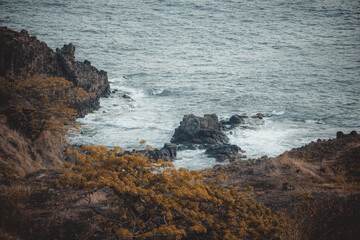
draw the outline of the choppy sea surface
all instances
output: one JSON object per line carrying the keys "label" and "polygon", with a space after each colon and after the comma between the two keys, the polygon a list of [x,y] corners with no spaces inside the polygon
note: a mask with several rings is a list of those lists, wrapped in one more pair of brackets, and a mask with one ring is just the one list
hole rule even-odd
{"label": "choppy sea surface", "polygon": [[[82,132],[68,139],[71,143],[104,145],[109,147],[121,146],[127,149],[140,148],[139,143],[142,138],[155,147],[160,147],[169,140],[185,114],[193,113],[197,115],[216,113],[220,119],[243,113],[250,115],[260,112],[269,117],[247,129],[238,128],[229,133],[231,143],[239,145],[248,157],[273,156],[318,139],[334,138],[337,131],[360,130],[360,2],[356,0],[211,0],[181,0],[177,1],[163,0],[112,0],[106,1],[72,0],[47,1],[43,0],[0,0],[0,25],[16,30],[26,29],[53,49],[72,42],[76,47],[75,57],[79,61],[90,60],[93,66],[107,71],[113,93],[107,98],[101,99],[101,109],[77,121],[84,125]],[[208,159],[202,150],[181,152],[174,165],[196,170],[215,165],[214,159]],[[131,100],[122,97],[126,93]]]}

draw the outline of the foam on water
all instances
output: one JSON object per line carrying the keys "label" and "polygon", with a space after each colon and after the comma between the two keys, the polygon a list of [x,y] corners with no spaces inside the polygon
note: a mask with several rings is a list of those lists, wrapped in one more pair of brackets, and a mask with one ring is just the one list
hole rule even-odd
{"label": "foam on water", "polygon": [[[231,142],[239,145],[249,157],[273,156],[315,140],[335,137],[336,131],[360,131],[359,111],[360,107],[360,4],[356,1],[293,0],[209,1],[190,0],[184,1],[133,0],[129,1],[99,1],[75,0],[52,4],[44,0],[25,0],[21,1],[3,1],[0,10],[0,24],[16,30],[27,29],[31,35],[35,35],[53,49],[72,42],[76,47],[76,59],[80,61],[87,59],[97,68],[107,71],[113,93],[107,98],[101,99],[99,110],[78,121],[84,125],[82,132],[69,139],[72,144],[100,144],[110,147],[119,145],[125,148],[139,148],[139,140],[146,139],[148,144],[161,148],[169,140],[184,115],[192,113],[199,116],[215,112],[221,118],[227,118],[234,114],[265,114],[266,118],[261,121],[248,124],[248,129],[238,128],[229,133]],[[176,165],[197,169],[212,166],[214,162],[208,160],[203,152],[190,151],[181,153]],[[131,98],[123,98],[124,93]]]}
{"label": "foam on water", "polygon": [[266,155],[270,157],[276,156],[293,147],[295,143],[290,141],[290,139],[298,139],[301,132],[301,130],[290,125],[285,123],[278,124],[269,119],[265,118],[263,124],[244,129],[240,128],[233,130],[228,134],[229,140],[230,138],[230,143],[235,144],[241,147],[245,151],[245,155],[250,158],[255,158]]}
{"label": "foam on water", "polygon": [[[205,154],[205,150],[184,150],[178,152],[177,158],[173,163],[176,169],[177,168],[184,168],[192,170],[200,170],[205,168],[206,167],[212,167],[215,165],[220,164],[216,162],[214,158],[210,158]],[[228,163],[228,161],[224,161],[226,162],[220,163],[222,164]]]}

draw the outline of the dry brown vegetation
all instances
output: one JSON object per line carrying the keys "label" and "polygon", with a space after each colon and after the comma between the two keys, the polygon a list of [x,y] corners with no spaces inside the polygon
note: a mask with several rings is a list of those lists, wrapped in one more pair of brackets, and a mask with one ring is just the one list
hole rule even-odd
{"label": "dry brown vegetation", "polygon": [[61,134],[68,132],[79,127],[76,123],[77,111],[69,106],[75,102],[80,101],[90,96],[82,88],[74,87],[72,83],[62,78],[36,76],[23,80],[10,82],[0,77],[0,91],[2,95],[0,113],[5,114],[8,122],[12,127],[18,130],[27,137],[33,140],[37,139],[43,131],[48,131],[57,132]]}
{"label": "dry brown vegetation", "polygon": [[360,233],[360,135],[353,132],[346,135],[341,135],[336,139],[311,143],[301,148],[291,150],[275,158],[267,158],[238,161],[209,170],[203,171],[206,176],[221,174],[228,174],[227,183],[236,186],[246,186],[250,185],[254,187],[254,191],[259,193],[254,198],[274,210],[279,210],[286,214],[291,228],[288,239],[357,239]]}

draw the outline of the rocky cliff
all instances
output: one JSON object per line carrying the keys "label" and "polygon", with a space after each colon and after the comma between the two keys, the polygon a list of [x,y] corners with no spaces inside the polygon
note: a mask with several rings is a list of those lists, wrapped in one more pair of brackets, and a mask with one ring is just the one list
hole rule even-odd
{"label": "rocky cliff", "polygon": [[[14,172],[24,175],[42,168],[48,169],[53,167],[57,168],[62,165],[63,157],[63,152],[69,147],[64,135],[52,131],[40,129],[36,137],[31,138],[24,129],[28,126],[32,126],[34,118],[27,118],[39,112],[30,109],[36,107],[35,101],[23,92],[14,92],[12,88],[17,84],[12,85],[8,83],[18,83],[36,75],[42,75],[44,80],[48,77],[62,77],[74,84],[74,87],[81,87],[88,93],[89,97],[78,99],[70,99],[70,107],[75,108],[80,116],[99,108],[99,101],[100,97],[107,96],[110,92],[109,84],[106,71],[98,70],[88,61],[80,62],[76,61],[74,56],[75,48],[74,44],[65,45],[60,49],[52,50],[45,43],[40,41],[35,37],[30,36],[26,30],[19,32],[14,31],[4,27],[0,27],[0,127],[0,178],[6,179]],[[11,105],[16,106],[14,110],[22,108],[15,114],[19,114],[23,117],[14,117],[7,107]],[[70,92],[67,88],[66,92]]]}
{"label": "rocky cliff", "polygon": [[14,31],[4,27],[0,27],[0,75],[9,81],[21,80],[36,75],[44,75],[50,77],[62,77],[74,83],[75,86],[83,87],[91,96],[88,100],[78,103],[74,103],[74,107],[78,110],[79,115],[83,116],[87,113],[99,107],[99,98],[106,96],[110,93],[110,89],[106,72],[101,70],[100,71],[93,67],[90,62],[86,60],[82,62],[75,61],[75,46],[72,44],[65,45],[60,49],[56,49],[55,52],[46,45],[46,43],[40,41],[35,37],[30,36],[26,30],[19,32]]}

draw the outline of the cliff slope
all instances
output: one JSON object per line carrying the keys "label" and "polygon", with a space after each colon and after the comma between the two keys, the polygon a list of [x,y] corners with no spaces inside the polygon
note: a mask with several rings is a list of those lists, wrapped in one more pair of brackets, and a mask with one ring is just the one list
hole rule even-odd
{"label": "cliff slope", "polygon": [[[58,77],[63,78],[73,83],[73,88],[60,90],[68,93],[73,89],[83,88],[87,96],[82,98],[78,96],[70,97],[69,106],[63,106],[75,109],[80,117],[87,113],[99,108],[99,98],[108,95],[110,91],[107,73],[92,66],[89,61],[81,62],[75,61],[75,46],[71,43],[53,51],[43,42],[39,41],[36,37],[30,36],[26,30],[19,32],[11,30],[5,27],[0,27],[0,154],[0,178],[5,179],[16,172],[21,175],[43,168],[59,167],[62,163],[63,153],[68,146],[64,135],[40,128],[39,133],[32,137],[25,129],[31,129],[32,120],[38,115],[37,106],[47,104],[42,99],[59,98],[59,86],[55,86],[53,93],[38,93],[41,83],[48,84],[49,88],[54,87],[44,81],[49,77]],[[37,79],[44,79],[40,84],[27,92],[14,89],[20,83],[35,76],[42,76]],[[48,122],[55,120],[54,117],[49,117]],[[10,105],[13,111],[9,112]],[[43,97],[47,94],[48,98]]]}
{"label": "cliff slope", "polygon": [[0,75],[9,81],[15,81],[28,78],[37,75],[44,75],[48,77],[63,77],[67,80],[73,82],[75,86],[81,87],[86,91],[91,94],[91,98],[83,102],[77,103],[73,105],[78,111],[81,117],[95,109],[99,108],[99,98],[106,96],[110,93],[110,89],[106,72],[102,70],[98,70],[92,66],[90,62],[86,60],[82,62],[75,61],[75,46],[72,44],[65,45],[60,49],[56,49],[55,52],[46,45],[46,43],[39,41],[35,36],[30,36],[26,30],[19,32],[14,31],[4,27],[0,27]]}

